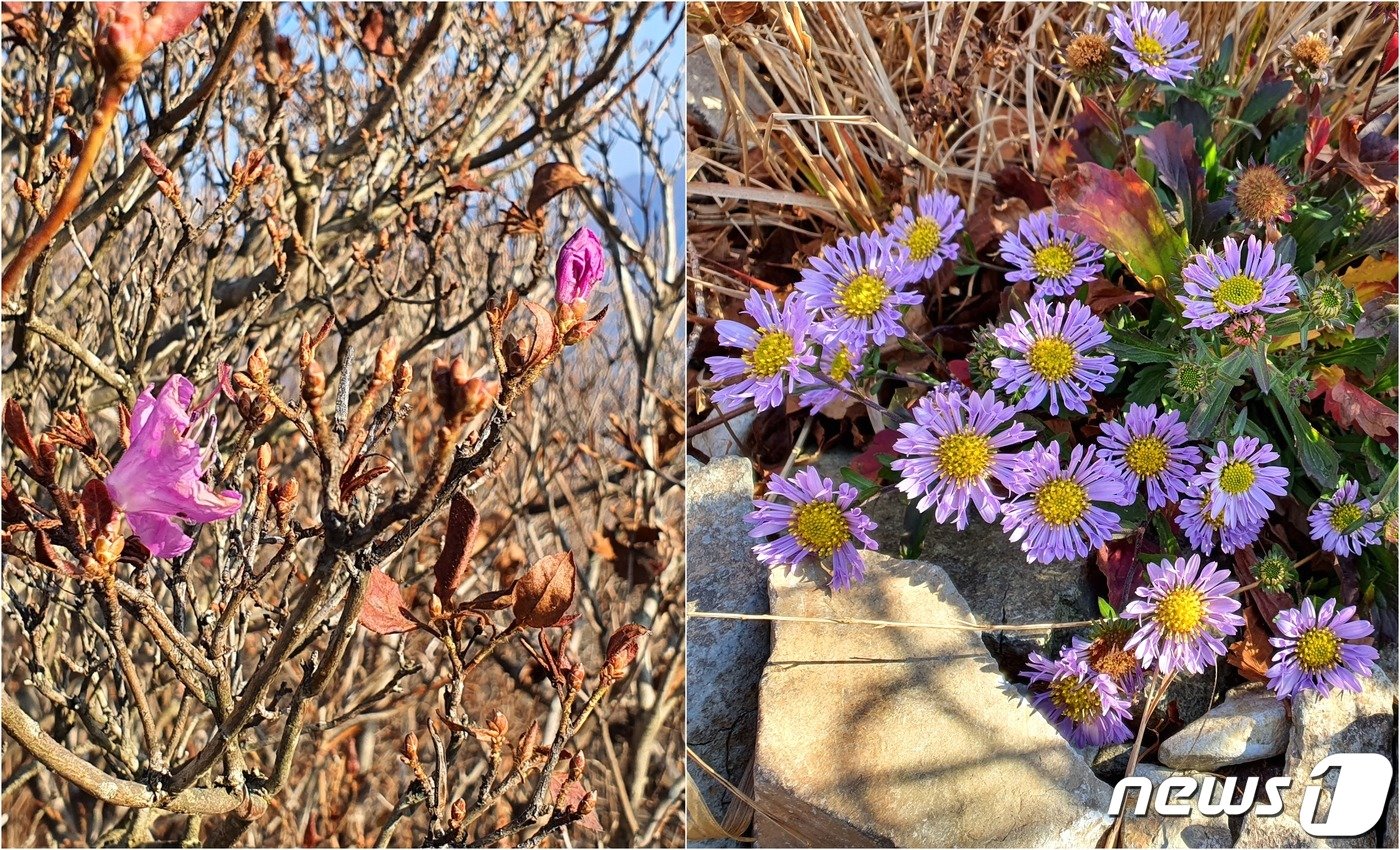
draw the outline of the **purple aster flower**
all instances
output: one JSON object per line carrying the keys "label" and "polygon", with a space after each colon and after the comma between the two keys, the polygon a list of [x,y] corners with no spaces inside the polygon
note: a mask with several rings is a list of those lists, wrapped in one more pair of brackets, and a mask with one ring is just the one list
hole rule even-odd
{"label": "purple aster flower", "polygon": [[[839,340],[822,346],[816,369],[823,375],[828,377],[846,390],[853,390],[854,382],[863,372],[863,352],[854,352]],[[809,374],[803,377],[805,384],[798,392],[799,401],[802,405],[811,409],[813,413],[824,413],[830,405],[853,400],[848,393]]]}
{"label": "purple aster flower", "polygon": [[1012,542],[1020,541],[1029,561],[1047,563],[1054,560],[1087,557],[1090,551],[1106,542],[1120,528],[1119,516],[1096,503],[1129,504],[1132,495],[1125,493],[1121,477],[1098,453],[1096,447],[1080,445],[1073,448],[1067,466],[1060,467],[1060,443],[1051,443],[1047,446],[1036,445],[1014,457],[1010,476],[1003,479],[1011,495],[1002,506],[1002,526]]}
{"label": "purple aster flower", "polygon": [[598,237],[591,229],[584,227],[575,232],[562,248],[556,263],[556,300],[561,305],[584,301],[604,276],[606,271],[603,250]]}
{"label": "purple aster flower", "polygon": [[1274,505],[1274,498],[1286,495],[1289,473],[1285,467],[1268,465],[1280,457],[1271,445],[1249,436],[1235,437],[1233,445],[1218,441],[1215,453],[1192,481],[1192,486],[1206,489],[1213,509],[1221,511],[1227,527],[1245,527],[1249,520],[1265,517]]}
{"label": "purple aster flower", "polygon": [[962,229],[965,215],[958,197],[944,190],[936,190],[932,193],[919,196],[913,208],[904,207],[887,228],[889,238],[907,251],[907,259],[915,273],[914,281],[930,278],[946,263],[955,260],[959,252],[958,234]]}
{"label": "purple aster flower", "polygon": [[1000,256],[1015,268],[1005,276],[1008,281],[1030,281],[1036,284],[1034,295],[1036,299],[1070,296],[1079,288],[1102,273],[1104,252],[1099,246],[1080,235],[1066,230],[1058,225],[1058,216],[1051,213],[1039,212],[1022,219],[1014,232],[1007,232],[1000,241]]}
{"label": "purple aster flower", "polygon": [[1233,318],[1258,313],[1279,313],[1284,311],[1290,298],[1298,289],[1298,280],[1290,264],[1279,262],[1274,246],[1263,242],[1251,234],[1244,244],[1229,235],[1224,239],[1222,253],[1211,249],[1196,255],[1182,270],[1184,294],[1177,296],[1188,319],[1187,327],[1210,329],[1217,327]]}
{"label": "purple aster flower", "polygon": [[789,480],[774,476],[769,482],[768,495],[782,497],[792,504],[762,499],[755,499],[755,509],[745,520],[755,526],[750,533],[751,538],[765,538],[774,534],[780,535],[777,539],[754,546],[754,551],[760,561],[770,566],[795,567],[808,558],[832,559],[832,589],[839,590],[848,588],[853,580],[862,580],[865,565],[857,545],[873,550],[879,548],[869,534],[876,526],[855,503],[858,494],[855,488],[845,482],[834,488],[831,479],[822,478],[814,467],[806,467]]}
{"label": "purple aster flower", "polygon": [[1314,690],[1324,697],[1334,689],[1359,693],[1362,689],[1360,678],[1372,676],[1372,666],[1380,655],[1374,647],[1347,642],[1368,637],[1375,630],[1369,622],[1354,618],[1356,607],[1347,607],[1336,612],[1336,599],[1329,599],[1317,610],[1310,598],[1304,598],[1300,607],[1280,612],[1274,621],[1281,636],[1269,640],[1276,649],[1271,667],[1266,672],[1269,686],[1280,699],[1296,696],[1303,691]]}
{"label": "purple aster flower", "polygon": [[1344,484],[1329,498],[1320,500],[1309,515],[1312,539],[1319,541],[1323,549],[1343,557],[1358,554],[1366,546],[1375,544],[1379,541],[1378,534],[1383,524],[1381,518],[1361,523],[1369,514],[1372,505],[1370,499],[1358,499],[1359,484],[1355,480]]}
{"label": "purple aster flower", "polygon": [[1238,613],[1241,603],[1230,595],[1241,587],[1225,570],[1217,569],[1213,562],[1202,563],[1199,554],[1187,559],[1166,560],[1146,566],[1150,584],[1135,590],[1138,597],[1123,609],[1122,616],[1137,618],[1142,626],[1124,646],[1133,649],[1145,666],[1156,666],[1161,673],[1167,674],[1177,670],[1200,674],[1210,662],[1228,652],[1222,638],[1233,636],[1245,621]]}
{"label": "purple aster flower", "polygon": [[1100,746],[1131,740],[1133,734],[1125,723],[1130,717],[1130,704],[1109,675],[1092,671],[1084,657],[1067,650],[1054,662],[1037,653],[1030,653],[1028,668],[1021,674],[1029,679],[1031,702],[1075,747]]}
{"label": "purple aster flower", "polygon": [[722,382],[738,380],[713,392],[713,400],[722,412],[738,409],[746,399],[752,398],[758,411],[782,406],[786,392],[792,392],[804,369],[816,363],[816,356],[808,352],[808,333],[812,320],[803,297],[793,294],[780,308],[772,292],[751,290],[745,301],[744,312],[756,321],[757,329],[733,320],[718,320],[716,328],[721,344],[742,350],[740,356],[718,356],[706,358],[713,379]]}
{"label": "purple aster flower", "polygon": [[194,438],[208,419],[207,401],[192,408],[195,388],[185,376],[177,374],[170,377],[156,397],[147,386],[136,400],[130,417],[130,444],[104,482],[113,503],[122,509],[136,536],[154,557],[171,558],[189,551],[194,539],[183,532],[182,523],[202,523],[228,518],[243,504],[241,494],[231,490],[217,492],[204,481],[204,449]]}
{"label": "purple aster flower", "polygon": [[1087,414],[1087,402],[1093,393],[1106,388],[1118,370],[1111,355],[1093,355],[1089,353],[1110,340],[1105,324],[1080,302],[1056,303],[1033,301],[1025,306],[1026,313],[1012,312],[1010,322],[994,331],[996,339],[1007,351],[1007,355],[993,360],[992,366],[997,373],[992,386],[1009,394],[1025,388],[1027,393],[1019,406],[1022,410],[1035,408],[1048,397],[1050,413],[1057,416],[1062,408]]}
{"label": "purple aster flower", "polygon": [[806,295],[811,308],[822,313],[818,328],[823,341],[839,341],[854,350],[863,350],[871,344],[882,345],[889,339],[906,336],[900,307],[918,303],[921,295],[911,287],[919,278],[903,249],[889,239],[873,233],[863,233],[852,237],[844,237],[823,249],[802,272],[797,289]]}
{"label": "purple aster flower", "polygon": [[[1126,15],[1118,8],[1111,12],[1108,19],[1110,30],[1120,43],[1114,49],[1123,57],[1131,71],[1144,73],[1158,81],[1169,85],[1190,80],[1200,61],[1200,55],[1188,55],[1198,47],[1198,41],[1185,41],[1189,36],[1188,26],[1179,14],[1150,6],[1140,0],[1133,0]],[[1125,78],[1128,74],[1120,70]]]}
{"label": "purple aster flower", "polygon": [[1213,552],[1218,538],[1222,553],[1229,554],[1252,545],[1256,542],[1265,522],[1265,515],[1248,518],[1238,525],[1227,525],[1223,512],[1210,510],[1211,502],[1208,491],[1200,498],[1185,498],[1181,500],[1177,523],[1195,549],[1204,553]]}
{"label": "purple aster flower", "polygon": [[1132,403],[1122,421],[1103,424],[1098,442],[1103,454],[1122,474],[1126,489],[1135,493],[1140,483],[1146,483],[1148,508],[1157,509],[1180,497],[1202,458],[1200,449],[1188,444],[1188,431],[1177,410],[1165,411],[1158,417],[1156,405],[1143,406]]}
{"label": "purple aster flower", "polygon": [[1011,421],[1016,412],[1014,407],[997,401],[992,392],[964,397],[955,390],[937,389],[919,400],[911,410],[915,421],[901,425],[893,449],[900,456],[890,466],[902,476],[897,487],[923,512],[935,505],[935,519],[942,524],[956,514],[956,527],[961,530],[967,527],[969,502],[973,503],[985,522],[995,520],[1001,501],[991,488],[994,481],[1003,481],[1010,475],[1013,455],[998,450],[1029,440],[1033,433],[1020,423]]}

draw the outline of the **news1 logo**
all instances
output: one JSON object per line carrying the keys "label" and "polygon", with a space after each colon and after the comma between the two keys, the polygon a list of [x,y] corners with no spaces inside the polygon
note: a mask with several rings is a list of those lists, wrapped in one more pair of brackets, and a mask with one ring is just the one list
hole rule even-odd
{"label": "news1 logo", "polygon": [[[1204,816],[1240,815],[1252,810],[1256,817],[1272,817],[1284,813],[1283,792],[1291,786],[1291,777],[1276,777],[1263,781],[1263,799],[1259,801],[1260,781],[1259,777],[1246,777],[1240,789],[1238,777],[1213,777],[1174,776],[1164,780],[1154,789],[1151,781],[1144,777],[1127,777],[1116,784],[1108,813],[1115,817],[1122,813],[1129,789],[1137,791],[1133,814],[1146,815],[1150,804],[1157,814],[1166,817],[1190,816],[1193,810],[1190,799],[1197,797],[1196,809]],[[1311,779],[1319,780],[1332,770],[1338,771],[1330,807],[1321,823],[1317,819],[1322,787],[1314,781],[1305,787],[1297,819],[1303,830],[1313,837],[1326,838],[1359,836],[1374,827],[1381,818],[1393,775],[1393,766],[1386,756],[1373,753],[1338,753],[1324,758],[1312,770]]]}

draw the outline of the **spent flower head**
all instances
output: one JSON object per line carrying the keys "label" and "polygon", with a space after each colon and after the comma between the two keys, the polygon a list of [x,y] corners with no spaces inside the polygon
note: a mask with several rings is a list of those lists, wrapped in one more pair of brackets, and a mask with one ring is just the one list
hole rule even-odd
{"label": "spent flower head", "polygon": [[1256,164],[1251,162],[1240,170],[1230,189],[1236,214],[1243,222],[1262,225],[1291,221],[1296,198],[1292,187],[1277,167],[1269,163]]}
{"label": "spent flower head", "polygon": [[1106,85],[1117,78],[1117,63],[1113,48],[1108,37],[1091,29],[1075,34],[1063,52],[1064,61],[1061,67],[1063,74],[1080,85],[1092,89]]}
{"label": "spent flower head", "polygon": [[1287,65],[1299,86],[1305,86],[1312,82],[1326,85],[1330,80],[1334,62],[1342,56],[1338,37],[1323,30],[1302,33],[1284,49]]}

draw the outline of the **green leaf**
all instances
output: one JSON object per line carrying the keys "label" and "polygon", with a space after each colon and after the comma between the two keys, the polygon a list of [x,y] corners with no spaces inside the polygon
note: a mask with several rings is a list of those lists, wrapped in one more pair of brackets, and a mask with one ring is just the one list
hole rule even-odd
{"label": "green leaf", "polygon": [[1249,352],[1244,350],[1236,350],[1221,361],[1219,378],[1208,396],[1201,399],[1192,413],[1188,428],[1193,439],[1206,439],[1214,430],[1228,403],[1233,389],[1250,362]]}
{"label": "green leaf", "polygon": [[1101,617],[1105,619],[1117,619],[1117,613],[1105,598],[1098,597],[1098,609]]}

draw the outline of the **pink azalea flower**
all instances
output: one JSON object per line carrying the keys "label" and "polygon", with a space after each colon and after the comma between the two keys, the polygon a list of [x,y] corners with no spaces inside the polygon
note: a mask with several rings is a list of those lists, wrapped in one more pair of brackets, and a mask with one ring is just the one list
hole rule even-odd
{"label": "pink azalea flower", "polygon": [[236,491],[215,492],[203,479],[203,448],[189,435],[201,428],[206,417],[199,405],[192,409],[195,387],[186,377],[176,374],[168,380],[158,395],[153,397],[149,385],[137,399],[130,420],[130,445],[104,482],[114,503],[121,508],[140,542],[156,557],[169,558],[183,554],[193,545],[193,539],[184,533],[181,523],[202,523],[226,518],[238,511],[243,499]]}
{"label": "pink azalea flower", "polygon": [[97,2],[96,7],[99,29],[95,44],[98,63],[110,72],[133,79],[139,75],[141,65],[160,45],[174,40],[187,31],[203,12],[206,4],[202,2],[160,2],[152,5],[144,2]]}
{"label": "pink azalea flower", "polygon": [[578,229],[561,249],[556,266],[556,299],[561,306],[585,300],[596,285],[603,279],[606,270],[603,249],[597,235],[587,227]]}

